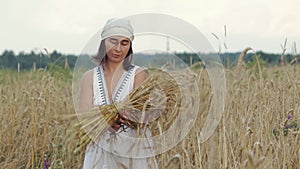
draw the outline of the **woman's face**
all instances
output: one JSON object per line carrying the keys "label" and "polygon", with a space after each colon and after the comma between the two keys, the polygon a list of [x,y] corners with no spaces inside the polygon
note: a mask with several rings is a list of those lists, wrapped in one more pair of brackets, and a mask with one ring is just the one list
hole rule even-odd
{"label": "woman's face", "polygon": [[113,36],[106,39],[105,40],[105,45],[107,53],[108,61],[113,62],[120,62],[124,60],[130,48],[131,44],[130,40],[128,38],[120,36]]}

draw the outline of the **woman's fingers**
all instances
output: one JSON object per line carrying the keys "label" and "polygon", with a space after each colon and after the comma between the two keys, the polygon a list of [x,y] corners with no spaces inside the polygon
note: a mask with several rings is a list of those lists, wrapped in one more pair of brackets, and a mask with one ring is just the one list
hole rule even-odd
{"label": "woman's fingers", "polygon": [[114,131],[118,131],[122,126],[124,123],[125,125],[127,121],[123,116],[122,118],[121,113],[119,117],[117,117],[117,119],[111,126],[111,127]]}
{"label": "woman's fingers", "polygon": [[123,111],[119,113],[121,118],[126,119],[128,119],[127,112],[125,111]]}
{"label": "woman's fingers", "polygon": [[121,124],[118,124],[116,123],[112,125],[111,128],[112,128],[117,131],[121,126]]}

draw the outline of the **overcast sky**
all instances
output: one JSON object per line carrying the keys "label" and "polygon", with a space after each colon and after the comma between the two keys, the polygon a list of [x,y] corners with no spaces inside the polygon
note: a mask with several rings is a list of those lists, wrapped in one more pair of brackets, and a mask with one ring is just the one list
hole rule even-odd
{"label": "overcast sky", "polygon": [[[214,48],[218,49],[218,43],[211,33],[217,34],[220,38],[220,43],[226,42],[229,52],[240,51],[247,47],[251,47],[256,51],[260,50],[277,53],[282,52],[281,45],[286,37],[288,39],[287,48],[287,52],[292,52],[291,48],[294,41],[299,47],[300,43],[300,0],[253,0],[249,1],[243,0],[178,0],[150,0],[146,1],[138,0],[130,0],[126,1],[122,0],[1,0],[0,11],[1,30],[0,33],[0,51],[2,52],[6,49],[13,50],[17,52],[23,51],[27,52],[41,48],[46,48],[50,51],[57,50],[62,53],[75,54],[79,54],[85,45],[94,34],[101,29],[108,18],[115,17],[123,17],[147,12],[168,14],[184,20],[190,23],[199,29],[209,40]],[[227,28],[227,37],[224,39],[224,24]],[[170,46],[172,51],[177,49],[171,41]]]}

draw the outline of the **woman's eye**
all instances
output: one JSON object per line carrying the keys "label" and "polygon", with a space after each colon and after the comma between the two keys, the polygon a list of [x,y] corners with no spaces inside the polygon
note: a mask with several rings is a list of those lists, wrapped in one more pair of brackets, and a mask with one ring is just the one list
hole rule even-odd
{"label": "woman's eye", "polygon": [[[126,40],[122,40],[120,43],[122,46],[127,46],[131,43],[130,42]],[[110,39],[109,42],[114,45],[118,45],[119,44],[119,41],[115,39]]]}
{"label": "woman's eye", "polygon": [[112,45],[113,44],[117,44],[118,42],[115,40],[111,40]]}
{"label": "woman's eye", "polygon": [[123,41],[120,43],[124,46],[130,45],[129,44],[129,42],[127,41]]}

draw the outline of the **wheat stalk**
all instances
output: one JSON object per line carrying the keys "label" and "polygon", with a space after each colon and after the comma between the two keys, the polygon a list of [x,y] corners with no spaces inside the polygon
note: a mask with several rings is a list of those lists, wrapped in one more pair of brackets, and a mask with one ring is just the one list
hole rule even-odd
{"label": "wheat stalk", "polygon": [[[163,70],[159,69],[151,69],[148,73],[151,75],[137,88],[132,91],[122,102],[114,102],[109,105],[103,105],[95,107],[86,112],[77,114],[79,121],[80,129],[86,133],[81,136],[81,142],[77,150],[79,150],[91,141],[99,137],[101,133],[107,129],[121,117],[120,113],[125,112],[128,117],[124,124],[135,129],[140,133],[139,131],[146,126],[153,129],[152,135],[156,135],[160,134],[159,129],[159,123],[163,124],[163,131],[166,131],[173,123],[179,112],[181,104],[181,92],[179,86],[174,78],[170,74]],[[182,74],[172,74],[175,76],[182,76]],[[143,136],[143,132],[142,134],[138,136]]]}

